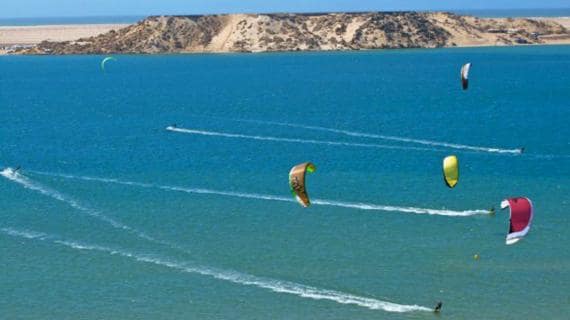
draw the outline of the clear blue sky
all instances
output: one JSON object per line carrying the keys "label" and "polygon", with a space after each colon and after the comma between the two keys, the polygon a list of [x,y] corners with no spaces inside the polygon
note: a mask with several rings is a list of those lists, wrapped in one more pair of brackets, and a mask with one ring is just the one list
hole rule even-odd
{"label": "clear blue sky", "polygon": [[317,12],[340,11],[374,11],[397,10],[431,10],[454,9],[489,9],[556,8],[570,8],[570,0],[471,0],[467,1],[451,0],[308,0],[0,0],[0,18],[35,17],[99,16],[124,15],[181,14],[229,13],[242,12]]}

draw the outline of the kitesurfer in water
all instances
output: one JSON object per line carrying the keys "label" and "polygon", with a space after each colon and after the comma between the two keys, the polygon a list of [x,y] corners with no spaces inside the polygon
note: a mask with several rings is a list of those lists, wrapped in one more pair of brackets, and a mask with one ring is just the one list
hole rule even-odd
{"label": "kitesurfer in water", "polygon": [[22,166],[17,166],[13,171],[13,173],[17,173],[17,171],[19,171],[21,167]]}
{"label": "kitesurfer in water", "polygon": [[495,215],[495,208],[493,207],[489,210],[489,214],[491,215]]}
{"label": "kitesurfer in water", "polygon": [[520,150],[520,154],[524,153],[525,149],[525,147],[521,147]]}
{"label": "kitesurfer in water", "polygon": [[442,303],[441,301],[437,303],[434,309],[435,314],[436,313],[440,313],[442,307]]}

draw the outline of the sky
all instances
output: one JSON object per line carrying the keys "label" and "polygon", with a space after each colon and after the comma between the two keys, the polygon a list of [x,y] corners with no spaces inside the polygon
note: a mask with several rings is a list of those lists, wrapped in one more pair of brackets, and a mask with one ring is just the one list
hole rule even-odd
{"label": "sky", "polygon": [[135,16],[169,14],[180,14],[238,13],[299,12],[363,11],[416,10],[486,9],[560,8],[570,8],[570,0],[472,0],[468,1],[452,0],[182,0],[0,0],[0,18],[41,17],[113,16]]}

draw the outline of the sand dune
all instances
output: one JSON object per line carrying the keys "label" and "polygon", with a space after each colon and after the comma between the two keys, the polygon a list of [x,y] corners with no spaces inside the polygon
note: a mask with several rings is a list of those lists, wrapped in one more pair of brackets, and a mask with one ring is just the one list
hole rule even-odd
{"label": "sand dune", "polygon": [[77,25],[51,25],[29,26],[0,26],[0,51],[6,51],[13,46],[30,46],[35,45],[43,41],[52,41],[56,42],[67,41],[71,41],[86,37],[96,36],[113,30],[117,30],[128,26],[128,24],[81,24]]}
{"label": "sand dune", "polygon": [[[244,14],[189,16],[162,16],[150,17],[132,25],[120,24],[30,26],[0,27],[0,53],[13,50],[19,53],[48,54],[139,53],[231,52],[300,51],[315,50],[347,50],[393,48],[418,48],[484,46],[528,44],[570,44],[570,18],[479,18],[471,16],[463,16],[442,12],[421,13],[415,12],[397,12],[393,13],[371,12],[367,13],[296,14]],[[26,49],[16,48],[23,45]]]}

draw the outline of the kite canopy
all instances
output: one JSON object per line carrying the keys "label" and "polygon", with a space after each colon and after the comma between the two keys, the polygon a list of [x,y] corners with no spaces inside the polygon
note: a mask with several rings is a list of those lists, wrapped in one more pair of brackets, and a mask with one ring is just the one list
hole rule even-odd
{"label": "kite canopy", "polygon": [[313,164],[309,162],[305,162],[295,166],[292,168],[289,174],[289,182],[291,190],[296,199],[303,207],[307,207],[310,205],[310,201],[308,195],[306,191],[305,182],[305,177],[307,172],[310,173],[315,172],[316,168]]}
{"label": "kite canopy", "polygon": [[455,155],[451,155],[444,158],[443,163],[443,174],[444,180],[446,184],[449,188],[454,188],[458,182],[459,176],[459,165],[457,157]]}
{"label": "kite canopy", "polygon": [[506,239],[506,244],[509,245],[514,244],[519,241],[529,232],[533,215],[533,209],[532,202],[528,198],[522,197],[518,197],[514,198],[510,198],[501,202],[501,208],[504,209],[510,206],[510,227]]}
{"label": "kite canopy", "polygon": [[116,61],[116,58],[110,56],[108,57],[107,57],[102,60],[100,65],[103,72],[104,71],[105,73],[105,65],[107,62],[113,60],[111,61]]}
{"label": "kite canopy", "polygon": [[461,79],[463,91],[468,89],[468,80],[469,72],[471,65],[471,63],[467,63],[461,67]]}

